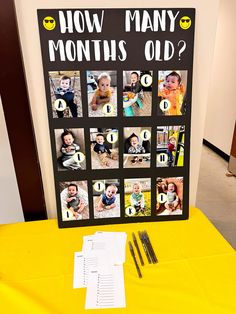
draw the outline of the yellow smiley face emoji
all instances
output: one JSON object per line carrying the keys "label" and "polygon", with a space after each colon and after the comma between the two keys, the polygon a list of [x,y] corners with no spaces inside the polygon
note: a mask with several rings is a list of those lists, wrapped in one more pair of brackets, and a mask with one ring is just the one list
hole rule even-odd
{"label": "yellow smiley face emoji", "polygon": [[180,27],[184,30],[188,30],[186,29],[190,28],[191,24],[191,20],[190,17],[186,16],[183,16],[180,20],[179,25],[180,23]]}
{"label": "yellow smiley face emoji", "polygon": [[54,29],[56,25],[56,22],[54,18],[50,16],[48,16],[44,18],[43,21],[43,25],[46,30],[50,30],[49,31]]}

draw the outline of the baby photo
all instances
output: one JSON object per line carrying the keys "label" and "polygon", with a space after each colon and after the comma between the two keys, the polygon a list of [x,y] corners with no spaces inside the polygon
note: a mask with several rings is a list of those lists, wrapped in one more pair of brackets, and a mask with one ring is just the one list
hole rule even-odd
{"label": "baby photo", "polygon": [[157,178],[156,183],[157,202],[156,209],[156,215],[182,215],[183,195],[183,177],[170,177],[168,178]]}
{"label": "baby photo", "polygon": [[51,98],[53,118],[71,118],[82,117],[82,105],[81,90],[80,71],[50,71],[49,74],[49,78]]}
{"label": "baby photo", "polygon": [[90,128],[90,133],[91,153],[91,157],[92,169],[115,169],[119,167],[119,160],[118,137],[118,130],[115,128]]}
{"label": "baby photo", "polygon": [[124,116],[128,117],[139,116],[151,116],[152,102],[152,91],[153,71],[148,71],[132,70],[130,71],[123,71],[123,112]]}
{"label": "baby photo", "polygon": [[89,117],[112,117],[117,116],[117,75],[116,71],[86,71],[87,79],[87,84],[88,106],[88,113]]}
{"label": "baby photo", "polygon": [[184,166],[184,150],[185,130],[185,126],[157,126],[157,137],[156,160],[156,167],[179,167]]}
{"label": "baby photo", "polygon": [[58,171],[73,170],[85,170],[86,168],[85,148],[84,133],[84,129],[80,128],[75,128],[73,129],[55,129],[55,139],[56,147],[57,161]]}
{"label": "baby photo", "polygon": [[87,181],[75,181],[71,182],[60,182],[60,195],[62,215],[62,220],[64,221],[77,220],[89,219],[88,195]]}
{"label": "baby photo", "polygon": [[106,179],[104,180],[93,180],[93,198],[94,218],[96,219],[101,218],[105,218],[120,217],[120,194],[119,187],[120,189],[120,184],[118,179]]}
{"label": "baby photo", "polygon": [[151,179],[149,178],[134,178],[130,179],[125,179],[124,185],[125,189],[125,216],[128,217],[147,216],[151,216]]}
{"label": "baby photo", "polygon": [[187,103],[186,95],[187,85],[187,71],[174,71],[169,70],[167,71],[158,71],[158,115],[175,116],[185,115],[187,108],[186,109]]}
{"label": "baby photo", "polygon": [[123,166],[125,168],[149,168],[151,161],[151,127],[124,127],[124,143]]}

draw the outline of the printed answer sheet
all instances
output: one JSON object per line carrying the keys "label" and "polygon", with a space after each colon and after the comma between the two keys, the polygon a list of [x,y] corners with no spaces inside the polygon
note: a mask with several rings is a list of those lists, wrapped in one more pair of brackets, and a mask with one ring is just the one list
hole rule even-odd
{"label": "printed answer sheet", "polygon": [[74,257],[74,276],[73,287],[76,288],[82,288],[87,287],[88,275],[89,269],[94,268],[96,269],[98,265],[98,258],[96,255],[84,256],[83,252],[75,252]]}
{"label": "printed answer sheet", "polygon": [[105,308],[120,308],[125,307],[125,296],[124,281],[123,264],[125,261],[125,248],[127,235],[123,232],[98,232],[93,235],[85,236],[84,235],[83,242],[82,252],[75,252],[74,257],[74,271],[73,288],[87,288],[85,309]]}
{"label": "printed answer sheet", "polygon": [[93,235],[89,236],[85,236],[84,238],[82,251],[84,252],[104,250],[108,252],[108,257],[109,255],[112,260],[110,261],[117,265],[123,264],[125,261],[125,248],[127,235],[123,232],[97,232]]}
{"label": "printed answer sheet", "polygon": [[88,280],[85,309],[111,308],[121,308],[125,307],[125,298],[124,283],[123,266],[121,265],[116,266],[112,265],[109,270],[104,271],[94,270],[90,270]]}

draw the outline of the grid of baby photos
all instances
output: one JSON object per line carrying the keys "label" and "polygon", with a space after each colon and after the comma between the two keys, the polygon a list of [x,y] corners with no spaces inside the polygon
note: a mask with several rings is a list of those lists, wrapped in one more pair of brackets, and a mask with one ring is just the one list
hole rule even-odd
{"label": "grid of baby photos", "polygon": [[[111,223],[176,219],[185,219],[189,210],[186,204],[188,189],[184,184],[188,179],[186,144],[189,140],[189,135],[186,131],[186,115],[189,109],[186,97],[187,91],[187,71],[175,70],[163,70],[159,71],[134,69],[121,71],[109,70],[91,70],[81,71],[77,69],[73,71],[48,71],[48,78],[50,95],[49,110],[49,117],[52,127],[52,145],[58,206],[58,217],[61,227]],[[122,79],[122,91],[118,86],[117,81]]]}
{"label": "grid of baby photos", "polygon": [[[189,173],[192,77],[194,41],[195,9],[189,8],[177,8],[93,9],[83,9],[38,9],[38,17],[51,145],[58,218],[59,227],[71,227],[93,225],[187,219],[189,211]],[[56,20],[50,31],[43,21],[49,16]]]}

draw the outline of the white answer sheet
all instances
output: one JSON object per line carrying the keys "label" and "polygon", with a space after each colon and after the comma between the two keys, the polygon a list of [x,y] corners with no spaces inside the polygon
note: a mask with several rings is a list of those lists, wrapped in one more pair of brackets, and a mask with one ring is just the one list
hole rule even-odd
{"label": "white answer sheet", "polygon": [[117,265],[123,264],[125,261],[125,248],[127,235],[123,232],[97,232],[93,235],[89,236],[85,236],[84,239],[82,251],[85,252],[96,250],[105,250],[111,258],[111,262],[112,262]]}
{"label": "white answer sheet", "polygon": [[74,257],[74,273],[73,288],[82,288],[87,287],[88,275],[89,269],[92,268],[96,268],[98,265],[98,257],[95,255],[86,256],[81,252],[75,252]]}
{"label": "white answer sheet", "polygon": [[126,306],[125,296],[124,281],[123,264],[125,261],[125,248],[127,235],[123,232],[96,232],[95,234],[86,236],[83,237],[83,243],[82,252],[74,252],[74,267],[73,288],[87,288],[86,295],[86,302],[85,307],[86,309],[107,308],[122,308]]}
{"label": "white answer sheet", "polygon": [[125,297],[124,282],[123,265],[118,265],[116,266],[114,265],[104,271],[98,270],[90,270],[88,280],[88,284],[87,288],[85,309],[116,308],[122,308],[126,306]]}

